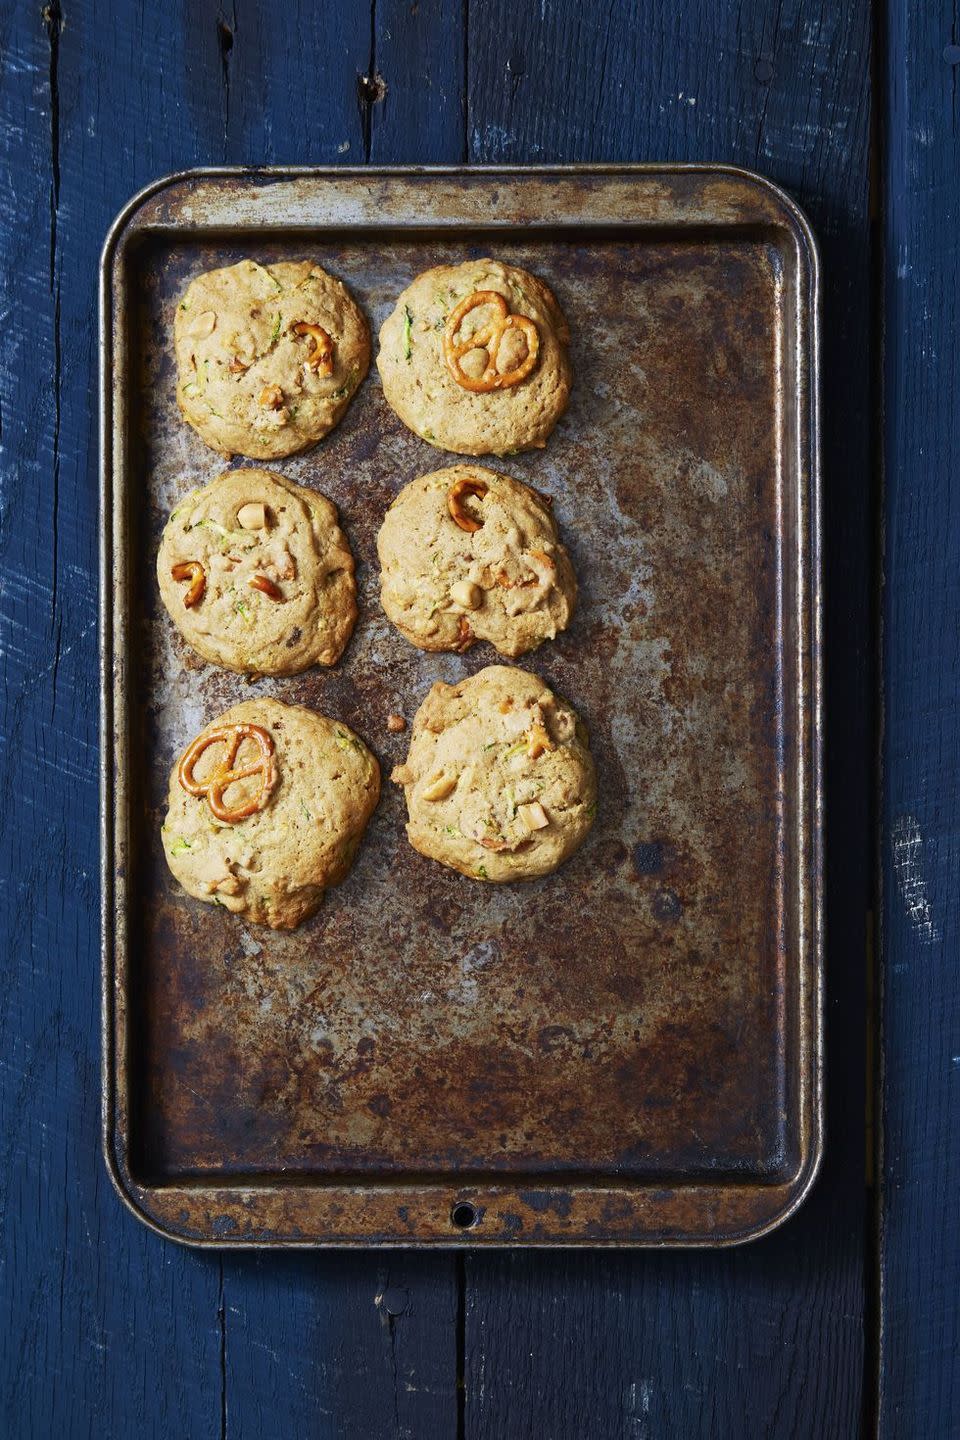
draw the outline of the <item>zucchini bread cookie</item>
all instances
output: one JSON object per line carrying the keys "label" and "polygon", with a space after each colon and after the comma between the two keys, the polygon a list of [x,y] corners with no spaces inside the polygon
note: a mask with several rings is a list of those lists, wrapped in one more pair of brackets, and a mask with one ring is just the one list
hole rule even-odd
{"label": "zucchini bread cookie", "polygon": [[392,774],[392,780],[404,788],[408,811],[407,835],[415,850],[472,878],[494,882],[530,879],[549,874],[580,846],[594,821],[597,800],[596,777],[585,728],[571,708],[536,676],[515,667],[491,666],[454,686],[439,682],[432,687],[414,719],[408,757]]}
{"label": "zucchini bread cookie", "polygon": [[189,645],[210,662],[234,671],[256,675],[291,675],[316,664],[332,665],[338,660],[352,632],[357,615],[353,557],[337,519],[336,507],[326,498],[279,475],[254,468],[228,471],[202,489],[188,494],[175,508],[163,532],[156,565],[161,598],[172,620]]}
{"label": "zucchini bread cookie", "polygon": [[575,606],[577,585],[569,555],[559,540],[549,501],[520,481],[485,468],[459,465],[421,476],[403,488],[389,509],[376,541],[381,565],[381,602],[390,621],[420,649],[465,651],[477,640],[489,640],[501,655],[517,657],[567,628]]}
{"label": "zucchini bread cookie", "polygon": [[192,280],[176,309],[174,333],[178,373],[177,399],[184,417],[206,443],[228,457],[235,453],[255,458],[282,458],[315,443],[337,424],[369,368],[371,346],[368,323],[344,285],[310,261],[280,262],[266,266],[249,260],[204,273]]}
{"label": "zucchini bread cookie", "polygon": [[379,797],[380,773],[376,759],[349,727],[302,708],[263,698],[238,704],[215,718],[185,750],[171,773],[168,812],[162,830],[163,849],[171,872],[190,895],[276,929],[292,929],[319,908],[325,889],[344,880]]}
{"label": "zucchini bread cookie", "polygon": [[387,401],[411,430],[439,448],[470,455],[497,454],[542,447],[568,404],[572,374],[568,358],[569,327],[552,293],[544,283],[524,270],[489,259],[433,268],[418,276],[399,298],[396,308],[381,327],[378,367]]}

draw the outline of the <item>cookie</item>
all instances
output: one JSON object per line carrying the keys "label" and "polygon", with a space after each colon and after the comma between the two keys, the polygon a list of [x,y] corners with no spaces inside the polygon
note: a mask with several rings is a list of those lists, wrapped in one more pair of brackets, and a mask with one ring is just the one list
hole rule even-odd
{"label": "cookie", "polygon": [[572,374],[568,358],[569,328],[555,298],[544,283],[524,270],[489,259],[433,268],[418,276],[400,296],[396,308],[381,327],[378,365],[386,400],[410,429],[436,447],[468,455],[498,454],[543,447],[568,403]]}
{"label": "cookie", "polygon": [[338,422],[368,370],[371,350],[368,323],[344,285],[310,261],[280,262],[266,266],[249,260],[201,274],[191,282],[176,309],[174,334],[178,373],[177,399],[183,416],[209,446],[229,457],[235,453],[255,458],[281,458],[306,448],[327,434]]}
{"label": "cookie", "polygon": [[415,850],[472,878],[493,882],[528,880],[550,873],[580,846],[594,821],[597,797],[596,779],[586,731],[573,709],[534,675],[514,667],[492,665],[454,686],[436,683],[415,715],[407,759],[390,777],[404,789],[408,811],[407,835]]}
{"label": "cookie", "polygon": [[489,640],[501,655],[518,657],[568,627],[574,608],[578,587],[569,555],[559,540],[549,501],[517,479],[477,466],[459,465],[424,475],[405,486],[389,509],[376,541],[381,564],[381,602],[390,621],[415,645],[425,650],[465,650],[478,640]]}
{"label": "cookie", "polygon": [[292,929],[317,910],[326,889],[344,880],[379,797],[379,764],[361,740],[343,723],[268,698],[239,703],[213,720],[181,755],[171,774],[167,817],[161,831],[164,851],[171,872],[190,895],[241,915],[245,920],[277,929]]}
{"label": "cookie", "polygon": [[323,496],[272,472],[249,468],[226,472],[202,489],[190,493],[176,506],[163,532],[157,562],[159,588],[165,608],[188,644],[207,660],[230,670],[257,675],[290,675],[316,664],[332,665],[338,660],[351,634],[357,615],[354,561],[333,504]]}

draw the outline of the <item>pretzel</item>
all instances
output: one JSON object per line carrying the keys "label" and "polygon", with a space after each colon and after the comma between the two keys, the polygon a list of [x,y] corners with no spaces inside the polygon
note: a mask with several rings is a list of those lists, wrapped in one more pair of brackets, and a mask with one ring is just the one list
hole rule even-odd
{"label": "pretzel", "polygon": [[313,338],[314,344],[307,358],[306,364],[320,375],[329,376],[334,372],[333,357],[334,344],[328,332],[321,326],[306,322],[298,322],[291,327],[296,335],[308,335]]}
{"label": "pretzel", "polygon": [[191,608],[200,602],[203,597],[206,586],[206,577],[203,565],[199,562],[184,562],[174,565],[171,569],[171,577],[176,581],[191,581],[190,585],[183,597],[185,608]]}
{"label": "pretzel", "polygon": [[475,638],[474,633],[471,628],[464,615],[458,616],[458,630],[455,648],[460,653],[470,648]]}
{"label": "pretzel", "polygon": [[260,406],[274,410],[280,410],[283,406],[283,393],[281,387],[276,384],[268,384],[261,390],[258,401]]}
{"label": "pretzel", "polygon": [[447,501],[449,514],[459,528],[469,533],[474,533],[482,528],[484,522],[473,517],[461,504],[461,498],[470,494],[482,500],[488,492],[488,484],[479,478],[465,477],[456,481],[449,490]]}
{"label": "pretzel", "polygon": [[247,585],[274,600],[282,600],[282,592],[278,586],[266,576],[258,573],[250,576]]}
{"label": "pretzel", "polygon": [[544,753],[555,750],[556,747],[540,720],[534,719],[526,734],[527,748],[527,754],[530,759],[534,760]]}
{"label": "pretzel", "polygon": [[[537,360],[539,348],[539,334],[536,324],[527,317],[509,311],[507,302],[498,291],[480,290],[469,295],[457,305],[448,318],[443,339],[444,354],[449,371],[456,382],[467,391],[483,393],[516,385],[530,374]],[[503,336],[508,329],[520,329],[527,342],[527,354],[515,368],[501,375],[497,369],[497,357]],[[456,339],[461,323],[469,312],[481,305],[493,306],[498,314],[466,339]],[[464,373],[461,362],[463,356],[476,348],[487,351],[487,365],[480,377],[472,377]]]}
{"label": "pretzel", "polygon": [[[234,824],[262,810],[279,779],[274,753],[274,742],[268,731],[253,723],[239,723],[206,731],[196,738],[184,753],[178,765],[178,778],[181,785],[188,793],[199,797],[206,796],[210,809],[216,818],[227,824]],[[260,787],[253,798],[234,808],[227,807],[224,798],[225,790],[235,782],[258,774],[262,775]],[[228,747],[225,755],[204,782],[197,780],[193,774],[199,758],[211,745],[222,742]],[[238,768],[233,768],[242,742],[248,738],[255,742],[259,751],[258,759]]]}

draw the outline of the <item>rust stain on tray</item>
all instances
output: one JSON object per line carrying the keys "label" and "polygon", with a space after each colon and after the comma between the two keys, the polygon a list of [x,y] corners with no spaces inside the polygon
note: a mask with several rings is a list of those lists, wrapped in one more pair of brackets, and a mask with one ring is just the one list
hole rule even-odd
{"label": "rust stain on tray", "polygon": [[[789,763],[801,743],[797,656],[784,656],[798,513],[784,506],[784,457],[784,232],[759,229],[676,230],[488,236],[463,228],[383,241],[364,235],[205,234],[194,227],[146,237],[127,254],[122,280],[131,362],[114,361],[128,389],[129,545],[127,804],[132,818],[126,876],[129,1054],[122,1164],[140,1204],[166,1228],[193,1239],[422,1241],[607,1240],[731,1237],[788,1186],[809,1141],[796,1070],[802,1042],[794,892],[802,866],[789,825],[800,804]],[[388,772],[409,740],[386,730],[391,711],[411,717],[432,682],[467,675],[498,658],[484,645],[463,656],[422,655],[392,630],[379,608],[375,536],[386,505],[411,477],[447,462],[406,430],[385,405],[374,370],[335,433],[313,450],[272,467],[334,499],[360,565],[361,618],[343,661],[332,671],[249,685],[194,658],[168,624],[153,585],[154,555],[166,513],[179,496],[225,468],[177,416],[170,338],[172,304],[192,274],[251,253],[261,260],[310,256],[347,282],[377,331],[395,296],[421,268],[492,252],[547,279],[571,320],[576,381],[570,409],[545,451],[490,462],[549,493],[582,586],[572,629],[523,660],[573,702],[588,723],[599,776],[598,822],[581,852],[547,880],[509,887],[478,886],[414,853],[404,838],[402,796],[388,784],[351,874],[313,921],[289,936],[246,926],[181,894],[167,873],[158,839],[168,772],[178,749],[222,706],[266,693],[341,717],[367,739]],[[451,1230],[446,1205],[383,1201],[388,1185],[422,1187],[432,1196],[473,1193],[483,1221],[467,1234]],[[352,1186],[364,1205],[345,1214],[315,1188]],[[190,1195],[193,1185],[205,1196],[167,1215],[160,1192]],[[729,1185],[741,1206],[703,1202],[703,1187]],[[480,1198],[514,1184],[509,1204]],[[665,1223],[650,1196],[671,1196]]]}

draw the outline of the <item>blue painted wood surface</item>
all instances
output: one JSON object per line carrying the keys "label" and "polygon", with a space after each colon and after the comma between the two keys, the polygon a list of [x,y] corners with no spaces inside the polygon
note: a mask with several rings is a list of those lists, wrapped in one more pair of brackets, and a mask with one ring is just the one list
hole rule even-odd
{"label": "blue painted wood surface", "polygon": [[[0,229],[4,342],[0,359],[2,730],[0,1097],[0,1435],[91,1436],[526,1437],[843,1437],[869,1432],[876,1375],[872,1218],[864,1164],[865,986],[870,910],[874,672],[871,621],[876,456],[870,403],[878,317],[871,303],[871,6],[864,0],[826,7],[806,0],[628,0],[605,8],[559,0],[348,0],[277,7],[241,0],[150,7],[114,1],[28,6],[0,2]],[[711,158],[758,168],[787,186],[811,213],[825,258],[824,443],[828,729],[829,1116],[827,1165],[812,1199],[787,1229],[746,1250],[719,1254],[220,1256],[177,1249],[146,1232],[115,1201],[98,1156],[95,269],[105,227],[129,194],[161,173],[197,163],[523,162]],[[957,983],[951,971],[957,900],[956,739],[957,536],[950,501],[952,325],[956,323],[956,75],[942,49],[958,40],[950,13],[891,0],[881,58],[886,123],[876,211],[884,215],[887,319],[887,590],[886,979],[885,1433],[921,1437],[957,1433],[955,1176]]]}
{"label": "blue painted wood surface", "polygon": [[892,2],[887,14],[883,175],[885,376],[884,395],[885,516],[883,609],[885,692],[882,845],[884,904],[883,1040],[884,1078],[881,1263],[884,1292],[884,1358],[881,1399],[882,1433],[891,1440],[960,1435],[960,970],[960,893],[960,548],[958,367],[960,171],[960,33],[953,7]]}

